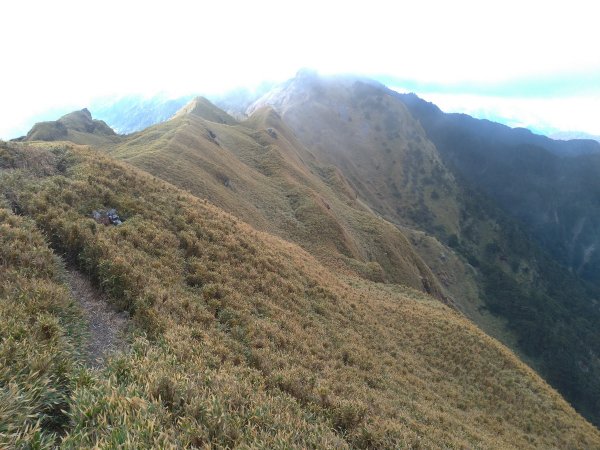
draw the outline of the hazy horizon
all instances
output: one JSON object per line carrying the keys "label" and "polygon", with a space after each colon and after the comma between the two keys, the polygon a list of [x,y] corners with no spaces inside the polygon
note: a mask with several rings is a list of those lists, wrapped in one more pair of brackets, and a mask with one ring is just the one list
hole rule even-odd
{"label": "hazy horizon", "polygon": [[5,68],[0,93],[3,108],[0,114],[0,138],[9,139],[25,133],[35,121],[55,119],[66,112],[88,106],[103,99],[127,95],[153,95],[159,93],[172,97],[195,93],[211,95],[242,87],[252,87],[265,80],[279,82],[292,77],[300,67],[311,67],[323,74],[352,73],[380,80],[392,88],[414,92],[449,112],[461,112],[544,133],[577,131],[600,136],[600,124],[593,114],[600,105],[600,58],[595,50],[595,16],[589,3],[576,1],[565,7],[533,2],[524,5],[511,1],[491,5],[468,1],[447,3],[430,2],[402,5],[380,1],[353,4],[309,1],[300,3],[265,1],[194,6],[177,0],[164,6],[152,3],[120,3],[111,0],[92,10],[79,2],[61,0],[51,3],[27,1],[1,6],[5,22],[0,30],[1,41],[11,43],[3,49],[2,58]]}

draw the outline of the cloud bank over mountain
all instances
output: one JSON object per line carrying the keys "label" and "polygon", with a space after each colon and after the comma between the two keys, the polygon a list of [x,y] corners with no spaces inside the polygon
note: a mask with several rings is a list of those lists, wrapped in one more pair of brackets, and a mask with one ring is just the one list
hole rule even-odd
{"label": "cloud bank over mountain", "polygon": [[[262,81],[281,81],[293,75],[301,67],[314,67],[324,74],[352,72],[377,78],[391,77],[446,86],[444,91],[415,90],[418,94],[439,93],[467,94],[460,85],[481,85],[482,105],[460,105],[468,109],[483,108],[496,97],[493,87],[520,80],[531,82],[524,90],[499,94],[513,99],[509,105],[496,107],[523,110],[517,121],[568,131],[574,129],[597,134],[597,126],[586,121],[598,104],[598,90],[593,97],[575,92],[583,76],[594,89],[600,76],[600,61],[594,48],[596,17],[585,2],[570,2],[569,7],[502,2],[494,5],[460,1],[445,5],[433,1],[399,6],[376,0],[367,5],[309,1],[282,7],[278,2],[267,1],[193,5],[177,0],[166,5],[150,4],[141,9],[136,5],[108,1],[92,11],[76,2],[61,0],[50,4],[31,0],[2,6],[5,22],[0,30],[1,40],[12,44],[3,50],[3,83],[0,89],[3,107],[0,117],[0,137],[9,138],[39,121],[47,110],[60,108],[62,113],[90,106],[91,101],[100,97],[131,94],[153,95],[162,91],[173,97],[195,93],[216,95],[238,87],[256,85]],[[528,99],[533,90],[548,98],[550,103],[538,105]],[[566,87],[559,93],[548,89],[547,79]],[[448,106],[459,103],[455,98]]]}

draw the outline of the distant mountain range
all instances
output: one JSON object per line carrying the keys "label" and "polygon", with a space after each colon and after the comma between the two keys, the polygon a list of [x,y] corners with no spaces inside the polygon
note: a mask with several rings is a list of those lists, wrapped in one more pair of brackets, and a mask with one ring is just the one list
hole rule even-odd
{"label": "distant mountain range", "polygon": [[194,96],[192,95],[170,98],[160,95],[147,98],[140,96],[125,96],[115,100],[109,99],[97,102],[90,107],[95,117],[104,121],[109,124],[118,134],[129,134],[141,130],[157,123],[164,122],[174,115],[178,110],[191,100]]}
{"label": "distant mountain range", "polygon": [[[124,96],[115,99],[111,98],[96,100],[89,108],[95,117],[106,122],[119,134],[130,134],[168,120],[196,96],[191,94],[173,97],[161,94],[148,97],[138,95]],[[224,94],[209,95],[209,99],[229,114],[241,118],[240,114],[255,100],[269,90],[275,84],[266,82],[252,88],[239,88]]]}
{"label": "distant mountain range", "polygon": [[600,142],[600,136],[581,132],[570,132],[556,132],[549,134],[549,137],[556,140],[563,140],[584,139],[592,139]]}

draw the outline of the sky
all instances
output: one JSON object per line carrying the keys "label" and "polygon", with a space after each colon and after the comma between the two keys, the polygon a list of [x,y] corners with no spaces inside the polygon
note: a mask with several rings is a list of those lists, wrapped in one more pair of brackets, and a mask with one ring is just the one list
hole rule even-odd
{"label": "sky", "polygon": [[0,139],[13,138],[27,130],[35,120],[88,106],[96,98],[132,94],[177,96],[192,93],[218,94],[237,87],[252,86],[264,80],[279,81],[292,77],[299,68],[310,67],[324,74],[351,73],[379,78],[395,89],[413,91],[448,111],[464,112],[542,131],[581,131],[600,136],[600,120],[596,112],[600,106],[600,61],[597,8],[592,1],[435,1],[283,1],[166,1],[105,0],[101,2],[57,0],[49,1],[18,0],[2,2],[0,6]]}

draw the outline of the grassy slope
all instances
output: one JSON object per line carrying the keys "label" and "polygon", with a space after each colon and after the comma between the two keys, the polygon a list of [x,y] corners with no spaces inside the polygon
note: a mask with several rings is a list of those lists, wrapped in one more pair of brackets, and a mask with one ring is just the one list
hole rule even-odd
{"label": "grassy slope", "polygon": [[[397,223],[413,226],[417,224],[420,229],[427,226],[429,232],[439,229],[449,235],[455,233],[459,226],[460,204],[456,198],[458,194],[452,174],[446,169],[437,152],[420,127],[403,105],[381,86],[351,79],[325,78],[311,76],[292,79],[283,91],[260,100],[252,108],[267,104],[272,105],[305,145],[321,160],[339,167],[355,189],[375,211]],[[431,200],[433,190],[440,196],[440,201]]]}
{"label": "grassy slope", "polygon": [[0,318],[0,413],[0,448],[16,448],[37,443],[43,445],[52,443],[52,434],[62,431],[69,419],[62,411],[68,405],[73,386],[72,379],[78,367],[76,363],[76,348],[80,319],[66,288],[60,280],[61,266],[32,221],[13,215],[1,199],[0,206]]}
{"label": "grassy slope", "polygon": [[104,145],[110,143],[118,142],[119,138],[111,128],[103,121],[92,119],[91,115],[87,109],[76,111],[63,116],[56,121],[52,121],[36,123],[27,135],[24,140],[29,141],[35,141],[39,140],[48,141],[70,141],[78,144],[95,145]]}
{"label": "grassy slope", "polygon": [[[428,232],[452,248],[445,248],[437,241],[413,236],[413,244],[440,280],[458,280],[448,286],[461,310],[488,333],[500,339],[525,357],[587,417],[598,423],[600,386],[595,371],[599,367],[596,294],[589,290],[542,252],[525,233],[487,198],[454,177],[444,165],[436,149],[395,93],[379,85],[351,79],[329,79],[312,76],[293,79],[278,92],[259,101],[258,105],[271,104],[283,114],[283,119],[317,156],[339,166],[362,197],[369,201],[371,207],[395,223],[405,223]],[[454,251],[479,270],[466,269],[460,258],[447,258]]]}
{"label": "grassy slope", "polygon": [[468,225],[483,235],[474,250],[477,254],[483,252],[487,244],[496,240],[499,227],[493,218],[480,216],[466,219],[464,203],[465,194],[443,163],[436,149],[402,103],[380,85],[367,84],[362,80],[309,76],[292,79],[280,92],[276,91],[260,100],[253,108],[271,105],[282,114],[283,121],[291,127],[303,143],[320,159],[340,168],[358,194],[374,211],[402,228],[410,237],[414,248],[433,271],[460,310],[491,334],[507,343],[514,342],[514,338],[498,319],[485,310],[477,275],[454,250],[446,245],[451,236],[461,234],[461,229]]}
{"label": "grassy slope", "polygon": [[432,294],[441,296],[441,289],[435,278],[404,236],[396,227],[374,215],[357,200],[354,192],[337,169],[320,164],[295,138],[275,113],[267,109],[258,112],[246,123],[238,124],[223,112],[206,101],[197,101],[188,106],[185,113],[170,121],[151,128],[133,136],[122,144],[108,149],[112,154],[210,201],[256,227],[297,243],[334,267],[359,273],[369,279],[399,282],[420,289],[428,289]]}
{"label": "grassy slope", "polygon": [[[15,167],[27,158],[29,170],[3,170],[2,187],[15,208],[33,219],[56,247],[78,262],[121,307],[129,310],[140,331],[151,339],[140,337],[129,354],[115,359],[91,382],[79,377],[68,410],[70,422],[63,440],[64,446],[124,445],[130,448],[176,445],[207,445],[269,447],[396,447],[401,446],[511,448],[591,448],[600,446],[600,434],[511,353],[444,305],[410,289],[336,276],[299,247],[253,229],[211,205],[131,167],[82,148],[58,145],[50,150],[45,143],[36,150],[14,144],[2,150]],[[100,227],[88,217],[93,208],[115,206],[127,221],[120,227]],[[19,267],[19,261],[9,261],[10,267]]]}

